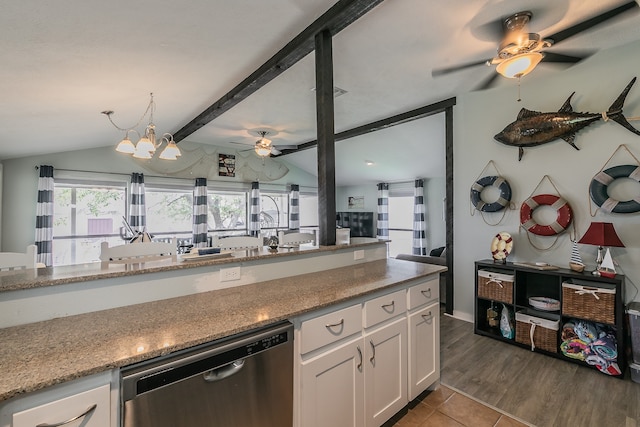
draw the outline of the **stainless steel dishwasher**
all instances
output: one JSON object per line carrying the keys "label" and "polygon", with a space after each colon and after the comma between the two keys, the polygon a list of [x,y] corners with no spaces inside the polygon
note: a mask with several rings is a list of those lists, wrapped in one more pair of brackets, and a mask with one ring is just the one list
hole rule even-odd
{"label": "stainless steel dishwasher", "polygon": [[293,327],[288,321],[247,334],[237,335],[208,344],[177,352],[170,355],[122,368],[123,427],[129,427],[240,427],[247,426],[274,427],[291,426],[293,418]]}

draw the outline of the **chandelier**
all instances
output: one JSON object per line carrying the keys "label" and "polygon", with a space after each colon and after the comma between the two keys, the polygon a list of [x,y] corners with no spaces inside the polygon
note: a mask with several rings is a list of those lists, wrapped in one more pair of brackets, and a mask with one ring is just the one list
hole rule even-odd
{"label": "chandelier", "polygon": [[[153,115],[155,108],[155,103],[153,99],[153,93],[150,93],[150,100],[146,110],[142,116],[135,125],[129,128],[122,128],[115,124],[111,117],[114,111],[110,110],[100,112],[107,116],[112,125],[121,131],[125,132],[124,138],[120,141],[116,147],[116,151],[125,154],[132,154],[134,158],[145,159],[151,159],[158,148],[166,143],[165,147],[160,154],[159,158],[165,160],[175,160],[182,155],[175,142],[172,134],[168,133],[164,133],[158,142],[156,138],[155,126],[153,122]],[[149,115],[149,121],[142,136],[136,129],[147,115]],[[129,137],[130,133],[136,133],[139,139],[135,145]]]}

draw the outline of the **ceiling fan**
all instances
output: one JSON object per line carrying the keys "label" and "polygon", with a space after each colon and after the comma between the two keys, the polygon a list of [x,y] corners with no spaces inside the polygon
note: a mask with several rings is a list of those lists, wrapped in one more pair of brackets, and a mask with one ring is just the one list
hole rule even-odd
{"label": "ceiling fan", "polygon": [[556,45],[560,42],[602,23],[612,18],[637,7],[638,3],[633,0],[622,5],[542,39],[538,33],[528,33],[528,25],[533,17],[532,12],[528,11],[517,12],[507,17],[502,20],[502,39],[497,50],[497,55],[493,58],[432,70],[432,76],[436,77],[455,72],[480,65],[496,66],[496,72],[475,89],[480,90],[489,88],[500,75],[509,78],[519,78],[531,72],[540,62],[574,64],[589,56],[574,56],[545,51],[546,49]]}
{"label": "ceiling fan", "polygon": [[[253,150],[260,157],[268,157],[272,155],[278,155],[282,152],[278,149],[293,149],[297,148],[297,145],[274,145],[270,139],[266,138],[267,135],[275,135],[279,132],[270,130],[257,130],[251,132],[260,137],[254,144]],[[231,143],[246,145],[236,141]]]}

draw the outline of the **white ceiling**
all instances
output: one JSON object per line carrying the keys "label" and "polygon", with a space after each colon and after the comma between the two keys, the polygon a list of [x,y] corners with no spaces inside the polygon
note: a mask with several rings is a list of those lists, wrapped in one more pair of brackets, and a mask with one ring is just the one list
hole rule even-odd
{"label": "white ceiling", "polygon": [[[154,119],[159,132],[175,132],[240,82],[334,4],[335,0],[194,0],[187,2],[172,0],[60,0],[53,2],[25,0],[4,3],[0,17],[0,39],[3,45],[0,72],[0,159],[7,159],[63,151],[114,145],[123,134],[112,127],[100,111],[114,109],[113,119],[121,128],[135,125],[147,106],[149,92],[153,92],[157,106]],[[498,41],[490,23],[518,11],[531,10],[534,16],[529,28],[544,37],[617,6],[627,0],[451,0],[445,1],[387,0],[333,38],[334,84],[348,92],[335,99],[335,127],[338,132],[465,93],[494,72],[493,68],[480,66],[437,78],[431,77],[431,69],[494,57]],[[277,130],[273,144],[293,144],[315,140],[314,54],[310,55],[211,123],[185,139],[190,141],[239,149],[233,142],[251,145],[257,140],[251,130],[266,128]],[[443,124],[436,116],[337,143],[337,184],[398,180],[443,175]],[[554,46],[549,51],[572,54],[592,52],[640,40],[640,7],[633,11]],[[287,155],[285,159],[315,174],[315,149]],[[523,78],[523,85],[549,72],[563,72],[563,67],[542,63],[540,71]],[[516,85],[502,77],[498,85]],[[367,168],[365,159],[376,163]]]}

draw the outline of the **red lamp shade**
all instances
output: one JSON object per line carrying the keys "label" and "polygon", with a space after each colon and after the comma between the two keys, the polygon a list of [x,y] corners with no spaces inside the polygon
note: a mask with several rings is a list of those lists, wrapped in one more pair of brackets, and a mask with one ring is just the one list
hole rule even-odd
{"label": "red lamp shade", "polygon": [[578,243],[609,247],[624,247],[624,246],[617,234],[612,223],[600,222],[592,222],[587,230]]}

